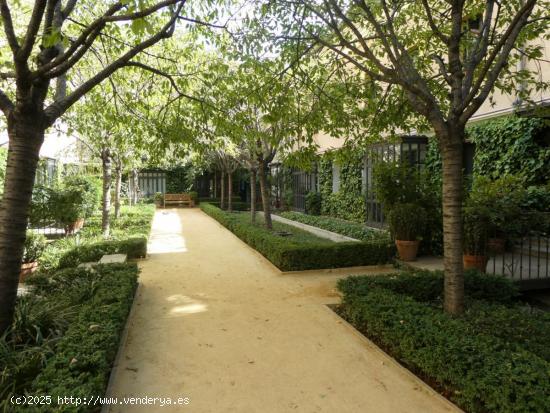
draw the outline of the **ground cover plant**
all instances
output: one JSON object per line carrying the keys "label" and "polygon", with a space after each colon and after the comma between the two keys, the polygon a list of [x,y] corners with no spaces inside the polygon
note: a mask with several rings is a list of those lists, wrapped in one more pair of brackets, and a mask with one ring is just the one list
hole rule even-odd
{"label": "ground cover plant", "polygon": [[343,295],[343,301],[337,310],[339,314],[399,361],[465,410],[471,412],[545,412],[550,404],[550,353],[546,347],[550,336],[550,314],[528,308],[516,301],[517,291],[511,282],[501,277],[471,272],[465,272],[466,312],[455,318],[443,312],[443,273],[422,271],[415,273],[407,272],[395,275],[350,277],[339,282],[338,287]]}
{"label": "ground cover plant", "polygon": [[102,238],[101,215],[98,213],[86,220],[85,226],[78,234],[57,240],[48,245],[40,259],[40,270],[45,271],[50,271],[60,268],[75,266],[83,262],[98,261],[104,254],[125,253],[130,258],[141,258],[146,256],[147,250],[147,239],[155,209],[153,204],[141,204],[134,206],[123,206],[120,213],[120,217],[111,221],[111,234],[108,239]]}
{"label": "ground cover plant", "polygon": [[285,218],[302,223],[313,226],[353,238],[360,240],[367,241],[382,239],[389,239],[388,232],[373,229],[361,224],[333,217],[325,216],[318,216],[303,214],[298,212],[286,211],[278,214]]}
{"label": "ground cover plant", "polygon": [[[247,213],[229,213],[207,203],[201,203],[201,209],[219,222],[252,247],[256,249],[282,271],[288,271],[382,264],[390,262],[394,255],[393,245],[386,240],[380,240],[365,242],[355,242],[335,243],[329,240],[319,238],[313,235],[290,226],[275,221],[273,231],[266,229],[261,222],[253,224]],[[287,236],[281,235],[281,231],[293,235]]]}
{"label": "ground cover plant", "polygon": [[[20,412],[87,412],[97,410],[97,406],[57,406],[57,396],[71,395],[77,397],[102,396],[105,391],[113,361],[117,352],[122,331],[131,307],[137,283],[138,270],[136,264],[112,264],[96,267],[94,271],[82,268],[72,268],[32,277],[28,281],[33,287],[32,292],[18,299],[14,321],[11,327],[0,339],[0,397],[3,401],[0,410]],[[11,395],[48,395],[52,397],[52,404],[39,406],[14,406],[9,402]]]}

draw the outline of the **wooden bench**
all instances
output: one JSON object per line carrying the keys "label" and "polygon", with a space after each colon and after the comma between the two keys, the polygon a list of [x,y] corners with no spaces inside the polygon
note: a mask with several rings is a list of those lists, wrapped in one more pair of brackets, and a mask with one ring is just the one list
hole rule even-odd
{"label": "wooden bench", "polygon": [[190,195],[186,193],[175,194],[171,194],[165,193],[163,199],[163,207],[166,207],[167,204],[180,204],[185,205],[190,207],[194,207],[194,201]]}

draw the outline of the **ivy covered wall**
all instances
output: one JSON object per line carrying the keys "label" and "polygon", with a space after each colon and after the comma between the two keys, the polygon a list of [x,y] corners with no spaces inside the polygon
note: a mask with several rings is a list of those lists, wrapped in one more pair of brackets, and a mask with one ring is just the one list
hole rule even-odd
{"label": "ivy covered wall", "polygon": [[[338,152],[327,152],[321,156],[318,165],[318,171],[320,191],[322,196],[321,207],[321,214],[327,215],[358,222],[364,223],[366,219],[366,210],[365,201],[362,191],[362,180],[363,158],[362,154],[354,154]],[[338,192],[333,193],[332,170],[332,163],[334,162],[340,167],[340,186]]]}
{"label": "ivy covered wall", "polygon": [[[521,177],[526,185],[544,185],[550,181],[550,121],[538,118],[524,118],[516,116],[505,116],[472,125],[467,128],[467,136],[470,141],[475,144],[474,167],[474,174],[486,176],[493,179],[512,174]],[[431,140],[429,146],[426,158],[426,168],[434,180],[441,182],[441,157],[435,141]]]}

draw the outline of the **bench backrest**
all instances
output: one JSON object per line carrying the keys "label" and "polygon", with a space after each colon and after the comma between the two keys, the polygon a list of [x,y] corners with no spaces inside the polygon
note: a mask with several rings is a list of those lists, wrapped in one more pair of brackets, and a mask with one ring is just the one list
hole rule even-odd
{"label": "bench backrest", "polygon": [[188,194],[183,193],[181,194],[170,194],[166,193],[164,197],[165,200],[174,201],[189,201],[192,199],[190,195]]}

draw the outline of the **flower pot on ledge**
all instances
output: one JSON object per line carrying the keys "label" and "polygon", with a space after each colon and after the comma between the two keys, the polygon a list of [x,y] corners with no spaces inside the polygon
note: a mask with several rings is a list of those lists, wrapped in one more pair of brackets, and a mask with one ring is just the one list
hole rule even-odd
{"label": "flower pot on ledge", "polygon": [[417,255],[420,242],[419,240],[410,241],[404,240],[394,240],[398,251],[399,256],[401,260],[407,262],[416,260]]}
{"label": "flower pot on ledge", "polygon": [[20,273],[19,280],[20,283],[24,283],[27,277],[33,273],[38,269],[38,263],[39,262],[35,261],[34,262],[24,263],[21,265],[21,269]]}
{"label": "flower pot on ledge", "polygon": [[488,257],[484,255],[470,255],[463,253],[463,265],[465,270],[470,269],[475,269],[481,272],[485,273],[488,261]]}

